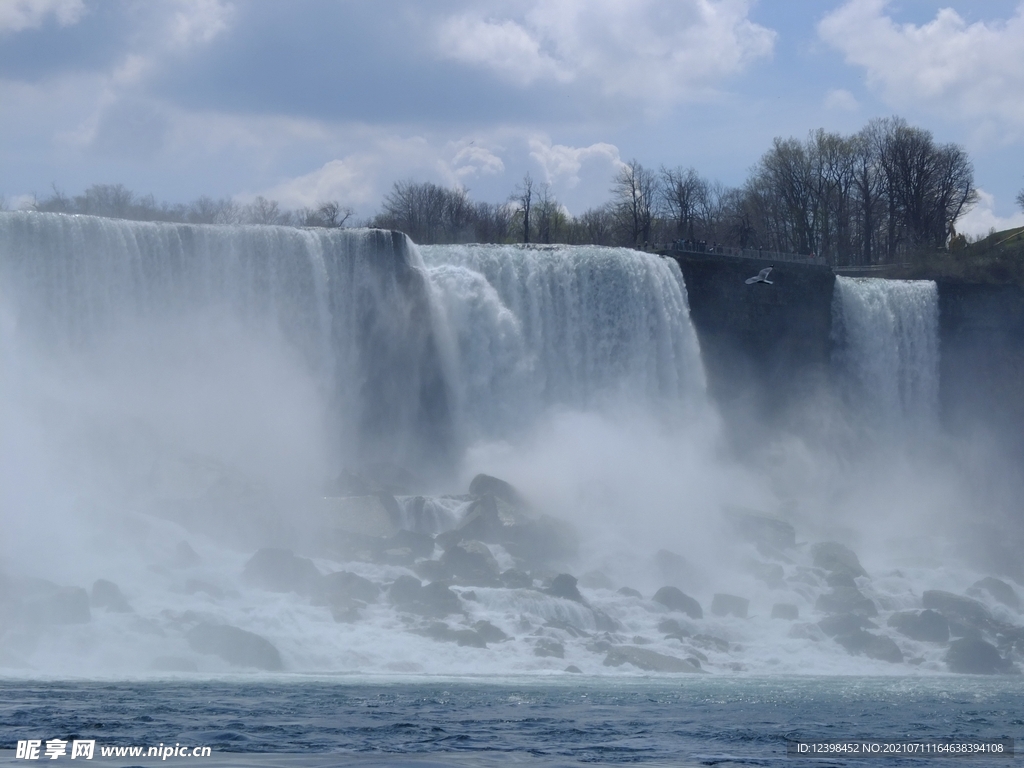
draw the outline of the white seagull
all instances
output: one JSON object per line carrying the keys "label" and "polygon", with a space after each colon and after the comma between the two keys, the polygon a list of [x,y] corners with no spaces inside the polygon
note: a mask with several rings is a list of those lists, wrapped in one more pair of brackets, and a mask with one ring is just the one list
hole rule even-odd
{"label": "white seagull", "polygon": [[758,276],[751,277],[745,280],[746,284],[764,283],[766,284],[773,285],[772,281],[768,279],[768,274],[773,270],[773,265],[759,271]]}

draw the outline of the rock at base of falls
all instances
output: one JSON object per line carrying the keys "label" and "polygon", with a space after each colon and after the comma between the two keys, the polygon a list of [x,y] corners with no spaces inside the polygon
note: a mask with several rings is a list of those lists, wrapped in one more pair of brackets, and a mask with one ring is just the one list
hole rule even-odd
{"label": "rock at base of falls", "polygon": [[191,648],[198,653],[215,655],[235,666],[254,668],[267,671],[282,671],[284,666],[277,648],[267,640],[259,635],[228,625],[221,625],[202,622],[187,632],[186,637]]}
{"label": "rock at base of falls", "polygon": [[702,671],[698,660],[692,659],[684,659],[659,653],[646,648],[631,646],[615,646],[609,650],[604,662],[605,666],[620,666],[627,663],[645,671],[671,673],[694,673]]}
{"label": "rock at base of falls", "polygon": [[900,663],[904,660],[902,652],[894,641],[888,637],[871,633],[863,629],[859,629],[848,633],[837,635],[834,639],[852,655],[863,655],[873,659],[894,663]]}
{"label": "rock at base of falls", "polygon": [[713,615],[718,616],[733,616],[739,618],[746,618],[749,606],[749,600],[738,596],[721,593],[715,593],[713,598],[710,610]]}
{"label": "rock at base of falls", "polygon": [[940,643],[948,642],[950,635],[949,624],[946,618],[935,610],[926,609],[922,611],[903,611],[892,614],[887,621],[888,625],[905,636],[918,641]]}
{"label": "rock at base of falls", "polygon": [[128,613],[132,612],[132,608],[118,586],[110,580],[99,579],[92,585],[90,600],[92,607],[103,608],[111,612]]}
{"label": "rock at base of falls", "polygon": [[869,617],[876,616],[878,612],[877,607],[872,600],[861,593],[857,588],[845,587],[836,587],[831,592],[820,595],[815,604],[815,609],[825,613],[854,613]]}
{"label": "rock at base of falls", "polygon": [[777,603],[772,606],[771,618],[785,620],[794,621],[799,619],[799,610],[798,605],[786,603]]}
{"label": "rock at base of falls", "polygon": [[687,595],[675,586],[664,586],[659,589],[652,598],[653,601],[662,604],[668,609],[682,612],[694,619],[703,619],[703,611],[697,600]]}
{"label": "rock at base of falls", "polygon": [[821,568],[832,573],[845,572],[854,577],[867,576],[866,572],[861,565],[857,556],[853,551],[844,545],[837,542],[823,542],[812,545],[811,552],[814,566]]}
{"label": "rock at base of falls", "polygon": [[256,552],[245,565],[243,572],[243,579],[248,585],[276,592],[293,592],[303,595],[309,595],[315,591],[322,576],[311,560],[296,556],[291,550],[276,548],[265,548]]}
{"label": "rock at base of falls", "polygon": [[388,596],[391,603],[400,610],[430,618],[442,618],[448,615],[462,612],[461,603],[458,596],[444,582],[431,582],[424,586],[419,580],[410,576],[404,575],[397,578],[388,591]]}
{"label": "rock at base of falls", "polygon": [[945,657],[946,663],[951,672],[967,674],[1004,674],[1016,672],[1016,668],[1011,661],[1002,657],[996,647],[978,638],[963,638],[952,641]]}

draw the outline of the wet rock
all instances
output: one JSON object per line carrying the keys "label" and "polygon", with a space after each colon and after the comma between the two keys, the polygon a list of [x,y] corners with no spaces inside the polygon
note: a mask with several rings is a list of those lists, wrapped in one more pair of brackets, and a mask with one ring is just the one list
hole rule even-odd
{"label": "wet rock", "polygon": [[752,574],[770,588],[775,589],[781,588],[785,586],[785,582],[784,578],[785,574],[783,567],[777,563],[765,563],[756,561],[749,564],[749,569]]}
{"label": "wet rock", "polygon": [[693,598],[687,595],[674,586],[664,586],[655,593],[652,600],[661,604],[671,610],[680,611],[695,619],[703,619],[703,612],[699,603]]}
{"label": "wet rock", "polygon": [[578,666],[573,665],[569,665],[564,671],[568,673],[578,674],[582,674],[582,670],[577,667]]}
{"label": "wet rock", "polygon": [[598,609],[591,608],[595,622],[595,626],[599,631],[612,632],[619,631],[622,625],[606,613]]}
{"label": "wet rock", "polygon": [[873,634],[861,629],[852,632],[835,636],[835,640],[852,655],[863,655],[867,657],[892,663],[902,663],[903,655],[899,648],[891,638]]}
{"label": "wet rock", "polygon": [[473,623],[473,628],[479,636],[489,643],[501,642],[510,639],[508,635],[490,622],[485,620],[481,620]]}
{"label": "wet rock", "polygon": [[500,581],[502,586],[512,589],[521,588],[533,588],[533,578],[528,574],[520,570],[512,568],[505,571],[500,574]]}
{"label": "wet rock", "polygon": [[797,605],[785,603],[777,603],[772,606],[771,619],[779,619],[793,621],[799,619],[799,610]]}
{"label": "wet rock", "polygon": [[829,573],[826,577],[826,582],[830,587],[837,588],[851,588],[856,589],[857,585],[854,578],[849,572],[843,571]]}
{"label": "wet rock", "polygon": [[940,613],[949,621],[951,634],[962,636],[969,635],[976,635],[984,629],[991,627],[994,623],[991,614],[985,606],[974,599],[939,590],[928,590],[923,593],[922,601],[925,608],[934,610]]}
{"label": "wet rock", "polygon": [[589,589],[602,589],[611,591],[614,590],[614,585],[610,578],[600,571],[591,571],[582,575],[579,580],[579,585]]}
{"label": "wet rock", "polygon": [[713,650],[719,652],[728,652],[729,648],[729,644],[726,640],[707,634],[696,634],[689,639],[692,644],[707,650]]}
{"label": "wet rock", "polygon": [[310,595],[314,590],[322,575],[310,559],[296,556],[291,550],[276,548],[265,548],[256,552],[245,565],[242,578],[248,585],[274,592],[294,592],[304,595]]}
{"label": "wet rock", "polygon": [[811,552],[814,565],[832,573],[845,572],[854,577],[867,576],[855,553],[844,545],[837,542],[825,542],[812,545]]}
{"label": "wet rock", "polygon": [[943,615],[931,609],[920,611],[905,611],[892,614],[886,624],[910,639],[926,642],[946,643],[949,639],[949,623]]}
{"label": "wet rock", "polygon": [[347,571],[337,571],[321,577],[314,592],[314,603],[321,605],[347,605],[356,600],[366,603],[373,603],[378,599],[380,592],[380,587],[369,580]]}
{"label": "wet rock", "polygon": [[194,660],[182,657],[172,656],[161,656],[154,659],[150,666],[151,670],[159,672],[176,672],[181,673],[198,672],[198,666]]}
{"label": "wet rock", "polygon": [[549,587],[543,590],[547,594],[557,597],[574,601],[580,603],[585,603],[585,602],[577,587],[577,579],[569,574],[562,573],[555,577],[552,581]]}
{"label": "wet rock", "polygon": [[965,674],[998,674],[1013,673],[1015,668],[1012,662],[1002,657],[994,646],[978,638],[961,638],[951,642],[945,660],[948,667],[952,672]]}
{"label": "wet rock", "polygon": [[215,655],[235,666],[253,668],[269,671],[279,671],[283,669],[283,663],[276,647],[263,637],[230,625],[220,625],[203,622],[194,627],[186,633],[186,638],[191,648],[198,653]]}
{"label": "wet rock", "polygon": [[684,659],[659,653],[646,648],[631,646],[616,646],[609,651],[603,663],[607,666],[619,666],[628,663],[645,671],[669,673],[693,673],[701,671],[699,663],[695,664],[692,659]]}
{"label": "wet rock", "polygon": [[585,630],[566,621],[555,618],[546,620],[543,626],[551,628],[558,629],[565,632],[574,637],[589,637],[592,635]]}
{"label": "wet rock", "polygon": [[716,593],[713,597],[711,608],[712,614],[718,616],[733,616],[739,618],[746,618],[750,600],[733,595],[721,593]]}
{"label": "wet rock", "polygon": [[795,530],[791,524],[756,511],[734,506],[723,508],[723,516],[736,536],[742,540],[780,550],[792,549],[796,545]]}
{"label": "wet rock", "polygon": [[111,581],[100,579],[93,583],[90,599],[91,605],[96,608],[103,608],[111,612],[128,613],[132,612],[132,608],[118,586]]}
{"label": "wet rock", "polygon": [[877,628],[875,624],[860,614],[844,613],[830,616],[818,622],[818,626],[826,636],[833,637],[854,633],[864,629]]}
{"label": "wet rock", "polygon": [[421,560],[413,565],[412,568],[419,577],[428,582],[435,581],[442,581],[452,578],[449,570],[438,560]]}
{"label": "wet rock", "polygon": [[663,620],[658,623],[657,628],[661,632],[668,638],[675,638],[681,640],[690,637],[691,633],[679,624],[677,620],[669,618]]}
{"label": "wet rock", "polygon": [[454,629],[443,623],[435,623],[417,632],[419,634],[443,642],[453,642],[462,647],[470,647],[487,648],[486,640],[475,631],[467,629]]}
{"label": "wet rock", "polygon": [[459,542],[448,547],[440,559],[441,564],[456,583],[474,586],[498,586],[500,569],[496,560],[486,545],[482,541],[469,540]]}
{"label": "wet rock", "polygon": [[561,643],[549,638],[540,638],[537,642],[534,648],[534,655],[540,657],[551,657],[560,659],[564,658],[564,647]]}
{"label": "wet rock", "polygon": [[864,595],[857,588],[843,587],[837,587],[831,592],[820,595],[815,604],[815,610],[827,613],[855,613],[865,616],[874,616],[878,613],[877,608],[872,600]]}
{"label": "wet rock", "polygon": [[411,565],[416,559],[432,557],[435,546],[433,536],[406,530],[400,530],[392,536],[375,541],[373,548],[374,560],[381,563],[401,565]]}
{"label": "wet rock", "polygon": [[490,495],[505,502],[511,506],[523,509],[527,507],[525,500],[517,489],[506,481],[482,473],[475,476],[469,485],[469,494],[476,496]]}
{"label": "wet rock", "polygon": [[531,568],[559,562],[574,555],[578,547],[575,531],[569,525],[548,516],[532,516],[492,495],[484,495],[473,502],[455,530],[440,534],[437,538],[439,544],[445,548],[460,541],[474,539],[490,544],[500,544],[511,555]]}
{"label": "wet rock", "polygon": [[432,618],[440,618],[455,613],[461,613],[461,604],[457,595],[443,582],[432,582],[423,587],[417,578],[402,575],[390,586],[388,594],[390,602],[400,610]]}
{"label": "wet rock", "polygon": [[661,549],[654,554],[654,565],[660,578],[665,582],[689,584],[700,578],[700,573],[695,567],[691,565],[685,557],[681,555],[666,549]]}
{"label": "wet rock", "polygon": [[1017,593],[1011,585],[999,579],[992,577],[986,577],[976,582],[968,591],[969,594],[979,594],[986,593],[999,602],[1015,610],[1021,610],[1021,602]]}
{"label": "wet rock", "polygon": [[623,587],[616,591],[619,594],[624,596],[631,597],[639,599],[643,599],[642,594],[638,591],[629,587]]}

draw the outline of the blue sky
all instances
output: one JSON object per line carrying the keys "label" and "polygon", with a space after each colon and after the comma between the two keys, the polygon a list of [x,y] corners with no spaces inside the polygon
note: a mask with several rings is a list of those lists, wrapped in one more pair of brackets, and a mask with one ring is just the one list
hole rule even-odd
{"label": "blue sky", "polygon": [[804,136],[814,128],[854,132],[874,117],[896,114],[966,148],[974,161],[981,202],[960,228],[978,233],[1024,222],[1012,199],[1024,185],[1024,3],[999,0],[937,3],[915,0],[429,0],[0,0],[0,193],[11,208],[55,185],[73,195],[93,183],[120,183],[163,200],[182,203],[203,194],[248,200],[261,193],[293,208],[334,198],[369,216],[395,180],[408,178],[467,187],[474,199],[503,201],[528,170],[575,214],[605,201],[618,164],[633,157],[650,166],[690,166],[726,184],[740,184],[775,136]]}

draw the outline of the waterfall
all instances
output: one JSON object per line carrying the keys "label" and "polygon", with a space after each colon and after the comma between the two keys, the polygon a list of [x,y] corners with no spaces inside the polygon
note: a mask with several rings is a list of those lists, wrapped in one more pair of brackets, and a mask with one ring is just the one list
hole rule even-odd
{"label": "waterfall", "polygon": [[908,281],[867,278],[837,277],[833,302],[833,332],[837,365],[847,396],[869,423],[894,427],[926,427],[935,423],[938,411],[939,366],[938,315],[938,290],[934,281]]}
{"label": "waterfall", "polygon": [[[116,347],[131,334],[143,367],[168,356],[167,339],[186,335],[182,367],[194,366],[196,387],[212,386],[191,348],[207,335],[206,324],[227,317],[239,331],[224,347],[240,350],[242,337],[280,349],[314,382],[335,438],[334,461],[392,463],[429,472],[451,466],[463,447],[477,438],[506,439],[553,407],[587,410],[621,397],[641,407],[703,404],[704,382],[696,335],[690,322],[682,276],[675,262],[630,250],[593,247],[437,246],[418,249],[403,234],[374,230],[335,230],[245,226],[236,227],[130,222],[89,217],[20,212],[0,214],[0,288],[20,345],[29,345],[47,359],[92,355],[99,346]],[[250,379],[270,376],[256,363]],[[144,378],[137,365],[128,375]]]}

